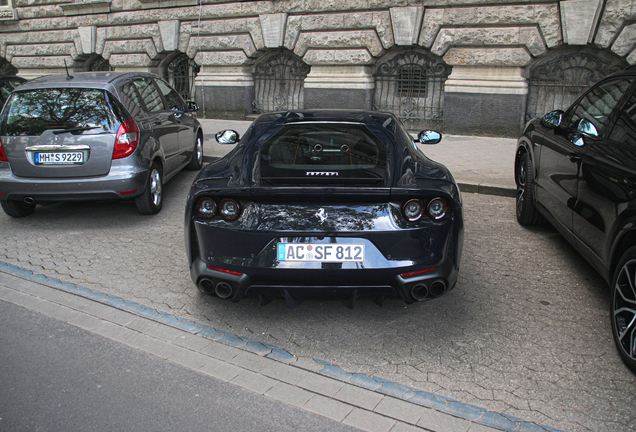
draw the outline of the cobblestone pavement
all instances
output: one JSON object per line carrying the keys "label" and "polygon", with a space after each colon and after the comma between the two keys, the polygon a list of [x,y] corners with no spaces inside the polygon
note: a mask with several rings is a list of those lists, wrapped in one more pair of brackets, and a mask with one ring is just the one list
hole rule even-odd
{"label": "cobblestone pavement", "polygon": [[338,302],[307,302],[290,311],[281,299],[261,308],[255,300],[243,300],[236,304],[201,295],[189,278],[183,242],[183,211],[188,188],[195,174],[183,171],[166,185],[164,211],[153,217],[139,216],[134,203],[66,203],[37,208],[34,215],[19,220],[0,214],[0,260],[182,316],[222,330],[281,346],[295,355],[331,361],[346,371],[376,376],[491,410],[567,431],[636,431],[636,377],[623,366],[613,345],[608,318],[608,289],[600,278],[558,233],[549,228],[526,229],[515,223],[514,199],[465,193],[466,238],[458,286],[447,295],[434,301],[409,306],[398,300],[386,301],[382,308],[363,298],[351,311]]}

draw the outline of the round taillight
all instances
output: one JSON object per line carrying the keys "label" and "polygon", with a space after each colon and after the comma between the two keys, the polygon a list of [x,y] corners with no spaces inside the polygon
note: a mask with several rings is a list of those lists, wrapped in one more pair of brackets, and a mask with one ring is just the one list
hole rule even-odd
{"label": "round taillight", "polygon": [[406,202],[403,206],[403,214],[406,219],[411,222],[416,221],[421,218],[422,214],[423,214],[424,206],[421,200],[417,199],[413,199]]}
{"label": "round taillight", "polygon": [[435,220],[440,219],[446,215],[447,209],[447,204],[445,200],[441,198],[433,198],[428,204],[427,208],[427,212],[430,217]]}
{"label": "round taillight", "polygon": [[217,212],[217,205],[212,199],[208,198],[203,198],[198,201],[197,207],[199,215],[207,219],[211,218],[215,216]]}
{"label": "round taillight", "polygon": [[239,203],[231,199],[224,199],[220,204],[220,213],[225,220],[230,221],[236,220],[240,214],[240,207]]}

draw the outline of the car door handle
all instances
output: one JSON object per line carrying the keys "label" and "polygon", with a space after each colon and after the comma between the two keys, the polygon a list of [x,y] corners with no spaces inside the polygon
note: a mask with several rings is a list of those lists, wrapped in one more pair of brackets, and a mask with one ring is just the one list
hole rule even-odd
{"label": "car door handle", "polygon": [[572,162],[579,162],[581,159],[579,155],[574,153],[570,153],[568,156],[569,160]]}

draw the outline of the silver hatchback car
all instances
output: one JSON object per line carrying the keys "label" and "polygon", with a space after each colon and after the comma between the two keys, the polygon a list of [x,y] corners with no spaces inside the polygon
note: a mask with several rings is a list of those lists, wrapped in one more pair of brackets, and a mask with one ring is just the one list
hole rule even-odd
{"label": "silver hatchback car", "polygon": [[193,112],[199,109],[193,101],[185,102],[170,85],[155,75],[148,73],[87,72],[70,75],[55,75],[38,78],[23,84],[12,93],[0,115],[0,203],[7,214],[13,217],[22,217],[32,214],[36,205],[60,201],[134,199],[140,214],[155,214],[161,210],[163,184],[184,168],[197,170],[201,168],[203,156],[203,131]]}

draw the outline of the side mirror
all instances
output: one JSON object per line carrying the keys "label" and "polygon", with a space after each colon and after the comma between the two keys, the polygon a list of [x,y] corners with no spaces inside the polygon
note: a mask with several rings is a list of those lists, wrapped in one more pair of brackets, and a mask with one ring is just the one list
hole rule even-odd
{"label": "side mirror", "polygon": [[239,133],[233,130],[223,130],[214,135],[216,140],[219,144],[234,144],[239,141],[240,137]]}
{"label": "side mirror", "polygon": [[192,112],[200,110],[196,102],[189,100],[185,102],[186,103],[188,111]]}
{"label": "side mirror", "polygon": [[563,118],[564,111],[560,110],[555,110],[544,115],[541,119],[541,124],[548,128],[555,129],[561,126]]}
{"label": "side mirror", "polygon": [[442,138],[442,134],[438,132],[433,130],[423,130],[425,131],[421,131],[418,135],[418,141],[423,144],[436,144],[440,142]]}
{"label": "side mirror", "polygon": [[583,118],[578,121],[577,130],[586,134],[597,137],[598,133],[597,129],[593,123],[586,119]]}

